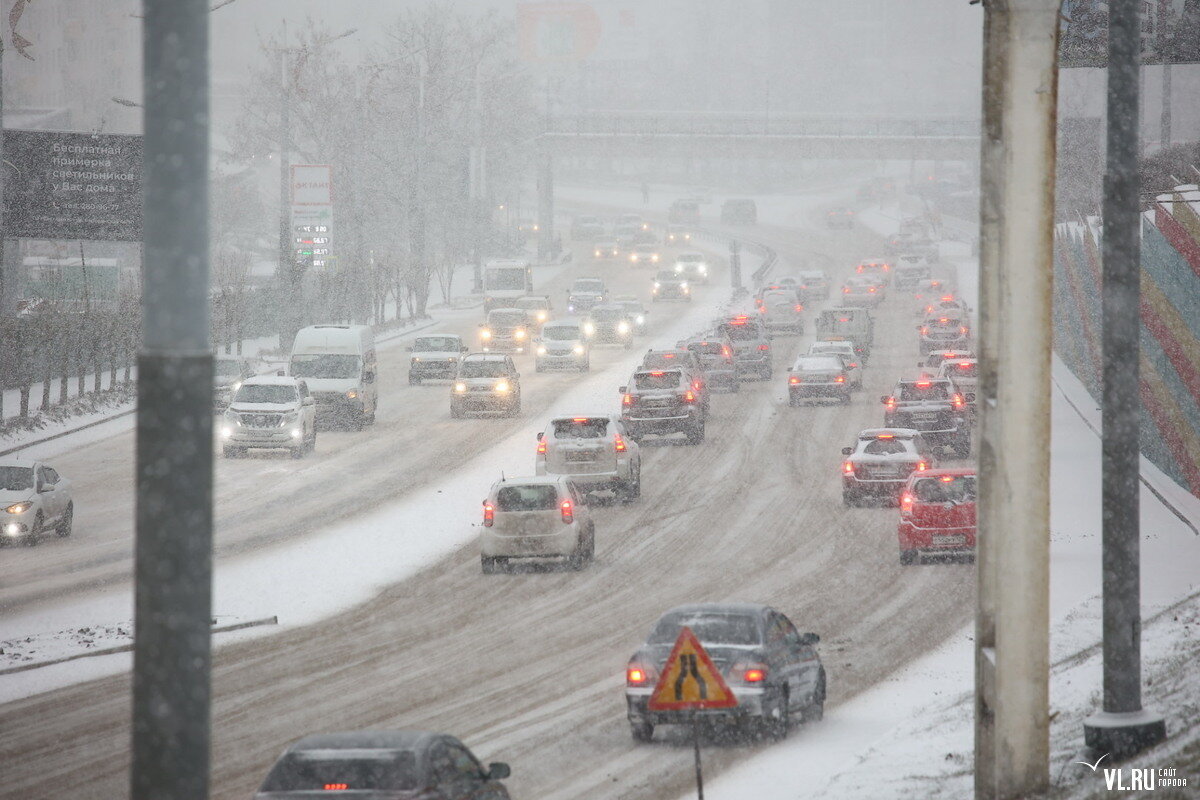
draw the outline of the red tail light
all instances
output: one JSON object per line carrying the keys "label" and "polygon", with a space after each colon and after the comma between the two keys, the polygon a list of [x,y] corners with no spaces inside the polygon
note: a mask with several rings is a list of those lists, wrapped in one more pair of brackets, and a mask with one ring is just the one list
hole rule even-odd
{"label": "red tail light", "polygon": [[844,383],[845,381],[845,377],[844,375],[840,375],[835,378],[835,382],[840,383]]}
{"label": "red tail light", "polygon": [[722,355],[728,358],[732,358],[732,353],[731,349],[727,346],[722,346]]}
{"label": "red tail light", "polygon": [[494,506],[486,501],[483,505],[483,525],[486,527],[492,527],[494,523]]}
{"label": "red tail light", "polygon": [[804,306],[801,304],[796,304],[794,307],[794,311],[798,313],[804,311]]}
{"label": "red tail light", "polygon": [[628,686],[639,687],[646,686],[652,683],[656,675],[656,671],[653,667],[634,662],[628,665],[626,671],[626,682]]}
{"label": "red tail light", "polygon": [[948,295],[941,296],[941,300],[944,301],[948,302],[952,302],[954,299],[953,295]]}
{"label": "red tail light", "polygon": [[956,393],[953,397],[952,401],[955,408],[959,408],[960,409],[964,407],[965,403],[963,396],[960,394]]}
{"label": "red tail light", "polygon": [[960,333],[965,336],[968,332],[968,328],[966,326],[962,326],[961,328],[960,326]]}
{"label": "red tail light", "polygon": [[876,287],[874,286],[870,286],[869,288],[869,292],[871,293],[875,293],[876,291]]}
{"label": "red tail light", "polygon": [[564,524],[571,524],[574,518],[572,501],[569,499],[565,499],[560,503],[561,517]]}
{"label": "red tail light", "polygon": [[850,363],[849,366],[851,368],[857,368],[859,364],[855,363]]}
{"label": "red tail light", "polygon": [[849,294],[850,292],[850,288],[848,287],[844,287],[843,289],[843,293],[845,294]]}
{"label": "red tail light", "polygon": [[693,391],[689,389],[683,396],[683,401],[689,403],[693,403],[696,401],[696,397]]}
{"label": "red tail light", "polygon": [[928,335],[929,331],[929,330],[928,326],[923,326],[921,329],[921,335]]}
{"label": "red tail light", "polygon": [[730,670],[730,677],[745,684],[761,683],[766,680],[768,672],[768,665],[760,663],[740,663],[734,665]]}
{"label": "red tail light", "polygon": [[920,388],[929,388],[931,385],[931,381],[927,380],[917,380],[916,385]]}
{"label": "red tail light", "polygon": [[792,385],[797,385],[802,382],[800,377],[795,376],[789,376],[789,383]]}
{"label": "red tail light", "polygon": [[849,475],[853,475],[855,470],[852,462],[847,461],[843,463],[843,470],[844,474]]}
{"label": "red tail light", "polygon": [[946,483],[953,482],[955,478],[953,475],[943,475],[940,480]]}
{"label": "red tail light", "polygon": [[889,397],[885,402],[885,410],[894,410],[896,403],[895,397]]}
{"label": "red tail light", "polygon": [[767,313],[767,309],[765,305],[761,304],[760,304],[758,308],[759,313],[763,314]]}
{"label": "red tail light", "polygon": [[624,394],[622,401],[622,406],[632,406],[634,402],[634,396],[631,394]]}
{"label": "red tail light", "polygon": [[627,448],[622,436],[619,434],[614,434],[614,447],[616,452],[625,452]]}
{"label": "red tail light", "polygon": [[878,434],[875,438],[883,440],[889,440],[894,438],[894,434],[887,433]]}
{"label": "red tail light", "polygon": [[928,463],[922,460],[918,462],[917,467],[917,471],[926,471],[928,468]]}
{"label": "red tail light", "polygon": [[767,344],[761,344],[757,347],[759,351],[765,352],[770,350],[770,346]]}
{"label": "red tail light", "polygon": [[327,783],[323,785],[323,790],[328,791],[347,791],[350,786],[346,783]]}
{"label": "red tail light", "polygon": [[914,500],[914,496],[908,492],[904,492],[901,497],[900,504],[901,514],[907,514],[911,512]]}
{"label": "red tail light", "polygon": [[536,453],[539,455],[543,455],[547,453],[547,446],[545,441],[539,441],[537,445]]}
{"label": "red tail light", "polygon": [[664,371],[653,371],[649,374],[653,377],[660,377],[664,375]]}

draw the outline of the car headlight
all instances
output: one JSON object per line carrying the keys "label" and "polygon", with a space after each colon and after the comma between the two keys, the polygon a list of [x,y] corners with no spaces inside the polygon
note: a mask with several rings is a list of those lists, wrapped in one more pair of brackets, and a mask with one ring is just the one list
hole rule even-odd
{"label": "car headlight", "polygon": [[594,335],[595,331],[595,326],[592,322],[588,322],[584,324],[583,328],[585,335],[590,336]]}
{"label": "car headlight", "polygon": [[516,329],[513,333],[514,339],[522,339],[526,337],[526,332],[522,329]]}
{"label": "car headlight", "polygon": [[618,323],[617,328],[618,333],[625,334],[629,333],[630,329],[629,323],[623,320]]}
{"label": "car headlight", "polygon": [[413,356],[412,358],[411,356],[411,363],[417,363],[421,361],[421,358],[417,356]]}
{"label": "car headlight", "polygon": [[29,510],[33,505],[32,501],[23,501],[10,505],[3,510],[10,514],[22,514]]}
{"label": "car headlight", "polygon": [[656,280],[653,284],[653,288],[656,290],[660,288],[660,283]]}
{"label": "car headlight", "polygon": [[707,268],[705,265],[701,264],[702,265],[698,265],[697,269],[699,273],[703,275],[707,273]]}
{"label": "car headlight", "polygon": [[685,281],[683,281],[679,284],[681,289],[688,289],[688,283]]}
{"label": "car headlight", "polygon": [[510,387],[509,383],[505,380],[499,380],[494,386],[494,390],[499,393],[506,393],[510,391]]}
{"label": "car headlight", "polygon": [[639,325],[644,325],[645,323],[645,319],[644,315],[639,315],[636,319],[636,323]]}
{"label": "car headlight", "polygon": [[346,398],[352,400],[357,398],[358,394],[357,390],[351,389],[345,393]]}
{"label": "car headlight", "polygon": [[231,423],[235,425],[240,424],[240,419],[238,413],[227,409],[224,415],[224,419],[227,423]]}
{"label": "car headlight", "polygon": [[242,381],[236,381],[230,386],[229,390],[231,393],[239,390],[242,384]]}
{"label": "car headlight", "polygon": [[638,261],[638,257],[639,258],[637,254],[632,254],[630,255],[630,259],[633,263],[634,262]]}
{"label": "car headlight", "polygon": [[487,329],[482,329],[480,332],[480,337],[483,339],[490,339],[492,335],[491,331]]}
{"label": "car headlight", "polygon": [[675,264],[674,271],[678,274],[683,272],[683,266],[679,264]]}
{"label": "car headlight", "polygon": [[597,249],[594,253],[595,257],[597,257],[597,258],[601,256],[601,251]]}
{"label": "car headlight", "polygon": [[232,438],[233,430],[230,426],[226,425],[221,427],[221,433],[222,439],[228,439]]}
{"label": "car headlight", "polygon": [[651,257],[651,261],[654,262],[658,262],[659,260],[659,255],[657,254],[652,254]]}
{"label": "car headlight", "polygon": [[547,352],[547,348],[543,345],[537,347],[537,355],[545,355]]}
{"label": "car headlight", "polygon": [[586,349],[581,345],[575,345],[573,348],[573,353],[576,355],[583,355]]}
{"label": "car headlight", "polygon": [[546,311],[539,311],[537,314],[537,318],[539,322],[545,322],[548,316]]}
{"label": "car headlight", "polygon": [[466,384],[462,382],[459,382],[454,385],[454,393],[464,393],[468,390]]}

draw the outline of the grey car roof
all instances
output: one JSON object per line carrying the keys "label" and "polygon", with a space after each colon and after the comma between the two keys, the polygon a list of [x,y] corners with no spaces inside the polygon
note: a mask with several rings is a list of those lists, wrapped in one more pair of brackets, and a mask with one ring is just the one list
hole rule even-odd
{"label": "grey car roof", "polygon": [[662,614],[660,618],[675,614],[691,614],[702,612],[751,615],[758,616],[774,609],[764,604],[747,602],[704,602],[684,604],[672,608]]}
{"label": "grey car roof", "polygon": [[390,730],[372,731],[368,730],[314,734],[306,736],[290,745],[286,751],[290,753],[311,750],[362,750],[376,749],[399,750],[422,750],[444,734],[419,730]]}

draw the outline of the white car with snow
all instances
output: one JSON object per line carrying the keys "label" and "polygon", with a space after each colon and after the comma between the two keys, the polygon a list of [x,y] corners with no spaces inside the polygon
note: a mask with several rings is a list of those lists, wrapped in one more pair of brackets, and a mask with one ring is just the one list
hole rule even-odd
{"label": "white car with snow", "polygon": [[563,558],[571,569],[581,569],[593,559],[595,530],[585,495],[565,476],[546,476],[502,479],[493,485],[483,504],[483,522],[480,539],[482,571],[487,575],[507,566],[513,559]]}
{"label": "white car with snow", "polygon": [[242,456],[250,449],[288,449],[294,458],[300,458],[315,449],[316,440],[315,419],[315,405],[305,382],[289,376],[259,376],[245,380],[234,396],[222,419],[220,434],[224,456],[228,458]]}
{"label": "white car with snow", "polygon": [[677,255],[674,262],[674,271],[689,281],[699,283],[709,283],[710,265],[707,256],[700,252],[684,252]]}
{"label": "white car with snow", "polygon": [[629,435],[619,417],[612,415],[579,415],[553,418],[537,437],[535,471],[538,476],[555,475],[568,477],[583,491],[612,491],[623,503],[631,503],[641,496],[641,459],[639,446]]}
{"label": "white car with snow", "polygon": [[21,542],[35,546],[47,530],[54,530],[59,536],[68,537],[72,531],[74,509],[70,481],[63,478],[50,466],[41,462],[10,459],[2,459],[0,466],[0,543]]}
{"label": "white car with snow", "polygon": [[855,353],[853,341],[827,341],[823,340],[811,343],[807,355],[835,355],[841,358],[845,374],[852,390],[862,389],[863,375],[862,365]]}

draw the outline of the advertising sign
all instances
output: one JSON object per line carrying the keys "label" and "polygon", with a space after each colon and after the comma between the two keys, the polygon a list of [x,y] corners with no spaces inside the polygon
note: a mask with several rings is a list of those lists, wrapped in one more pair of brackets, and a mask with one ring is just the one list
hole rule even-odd
{"label": "advertising sign", "polygon": [[14,238],[55,239],[107,241],[141,241],[143,226],[142,201],[142,137],[132,135],[95,134],[42,131],[10,130],[3,132],[6,186],[4,195],[7,235]]}

